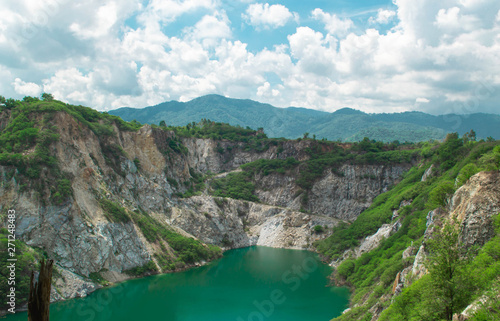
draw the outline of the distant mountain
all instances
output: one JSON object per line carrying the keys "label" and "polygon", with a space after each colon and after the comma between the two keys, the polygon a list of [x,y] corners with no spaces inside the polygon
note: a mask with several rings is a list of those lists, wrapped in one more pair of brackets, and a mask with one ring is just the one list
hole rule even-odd
{"label": "distant mountain", "polygon": [[168,125],[185,125],[194,121],[198,122],[203,118],[256,129],[262,126],[269,137],[299,138],[306,132],[320,139],[324,137],[331,140],[358,141],[366,137],[381,141],[391,141],[395,140],[413,142],[444,138],[448,132],[457,132],[461,135],[473,129],[476,133],[478,138],[492,137],[496,139],[500,139],[500,115],[479,113],[467,115],[460,115],[452,114],[436,116],[420,112],[408,112],[388,114],[369,114],[350,108],[343,108],[331,113],[309,109],[292,107],[286,108],[280,108],[250,100],[232,99],[217,95],[207,95],[184,103],[175,101],[167,102],[154,106],[139,109],[126,107],[110,111],[109,113],[120,117],[127,121],[136,120],[142,123],[157,124],[164,119]]}

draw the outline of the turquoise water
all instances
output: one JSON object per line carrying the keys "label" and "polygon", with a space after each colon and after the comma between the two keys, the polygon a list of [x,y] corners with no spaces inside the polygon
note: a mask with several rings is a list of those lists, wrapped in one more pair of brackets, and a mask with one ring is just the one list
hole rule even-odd
{"label": "turquoise water", "polygon": [[[209,321],[326,321],[341,314],[348,304],[349,291],[345,288],[327,287],[327,277],[331,272],[331,268],[321,263],[316,254],[310,252],[260,247],[251,247],[225,252],[224,257],[205,266],[178,273],[160,275],[128,281],[113,287],[97,291],[87,297],[58,303],[51,305],[50,321],[69,320],[81,321],[128,320]],[[7,321],[27,320],[26,313],[8,316]]]}

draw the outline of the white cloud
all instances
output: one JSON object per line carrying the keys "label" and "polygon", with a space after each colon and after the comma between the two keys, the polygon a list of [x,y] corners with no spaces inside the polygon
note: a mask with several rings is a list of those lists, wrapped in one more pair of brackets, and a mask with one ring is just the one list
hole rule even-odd
{"label": "white cloud", "polygon": [[354,25],[353,21],[347,18],[345,19],[341,19],[335,14],[331,14],[323,12],[323,9],[317,8],[311,12],[313,18],[322,22],[325,24],[325,28],[329,34],[337,36],[345,36],[348,32]]}
{"label": "white cloud", "polygon": [[421,97],[419,97],[416,99],[416,103],[429,103],[430,101],[429,99]]}
{"label": "white cloud", "polygon": [[390,22],[396,16],[396,12],[391,10],[379,9],[376,18],[372,17],[369,19],[369,23],[374,24],[376,23],[381,24],[386,24]]}
{"label": "white cloud", "polygon": [[215,46],[220,39],[228,39],[232,38],[232,32],[230,26],[230,22],[225,12],[217,12],[213,15],[206,15],[199,21],[198,21],[194,27],[188,28],[185,31],[189,36],[196,40],[200,40],[207,46]]}
{"label": "white cloud", "polygon": [[151,0],[147,6],[138,17],[138,19],[143,25],[156,26],[161,23],[165,23],[167,24],[172,22],[182,15],[202,9],[212,11],[217,8],[217,0]]}
{"label": "white cloud", "polygon": [[107,35],[109,31],[118,20],[118,14],[117,12],[118,8],[116,3],[112,2],[99,7],[94,17],[93,25],[86,24],[82,25],[76,22],[70,25],[70,30],[80,37],[85,38],[95,38]]}
{"label": "white cloud", "polygon": [[450,28],[456,28],[460,26],[459,23],[459,18],[460,8],[456,7],[453,7],[446,10],[447,9],[440,9],[437,15],[435,24],[436,23],[439,27]]}
{"label": "white cloud", "polygon": [[32,82],[25,82],[20,79],[21,78],[16,78],[13,84],[15,92],[21,95],[26,96],[32,96],[36,97],[40,95],[42,91],[41,87],[38,85]]}
{"label": "white cloud", "polygon": [[242,14],[242,16],[247,22],[249,24],[257,28],[261,28],[266,29],[274,28],[274,29],[285,26],[289,21],[294,20],[298,22],[299,17],[297,13],[290,12],[288,8],[280,4],[274,5],[270,5],[267,3],[264,4],[260,3],[256,3],[248,6],[245,14]]}

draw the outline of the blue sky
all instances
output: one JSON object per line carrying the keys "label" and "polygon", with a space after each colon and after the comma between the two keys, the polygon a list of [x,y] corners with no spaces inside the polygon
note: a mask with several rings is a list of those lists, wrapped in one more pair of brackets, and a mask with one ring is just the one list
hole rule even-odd
{"label": "blue sky", "polygon": [[65,0],[11,0],[0,3],[0,95],[17,98],[49,92],[61,100],[105,110],[126,106],[142,107],[172,100],[186,101],[207,94],[218,94],[234,98],[252,99],[282,107],[294,106],[333,111],[346,106],[369,112],[395,112],[418,110],[435,114],[485,112],[499,113],[500,81],[500,2],[496,0],[376,0],[354,1],[156,0],[88,0],[84,2]]}

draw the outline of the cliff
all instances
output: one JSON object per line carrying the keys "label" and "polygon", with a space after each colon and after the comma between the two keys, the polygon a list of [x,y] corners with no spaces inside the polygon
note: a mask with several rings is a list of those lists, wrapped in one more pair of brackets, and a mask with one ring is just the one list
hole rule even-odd
{"label": "cliff", "polygon": [[[12,141],[15,133],[13,125],[21,118],[38,132],[32,141],[22,145],[14,145],[14,150],[2,150],[0,173],[0,211],[5,214],[8,209],[16,210],[16,237],[31,248],[40,250],[56,261],[54,300],[83,296],[108,282],[120,281],[136,275],[173,271],[202,263],[219,255],[214,245],[225,249],[255,245],[302,249],[311,249],[313,242],[329,235],[340,219],[352,220],[372,203],[373,198],[395,184],[411,164],[358,165],[345,163],[334,173],[328,169],[312,182],[312,188],[305,190],[296,183],[301,168],[295,167],[283,173],[264,176],[257,172],[252,179],[257,186],[255,193],[260,203],[211,196],[209,185],[214,173],[234,171],[241,165],[264,159],[268,160],[293,158],[299,162],[311,159],[310,149],[320,144],[314,140],[257,142],[259,146],[250,148],[248,141],[235,139],[185,137],[168,128],[154,128],[148,125],[133,128],[115,118],[77,107],[39,103],[34,106],[26,105],[20,110],[3,110],[0,121],[6,142]],[[193,257],[176,248],[179,241],[196,249],[197,256]],[[185,196],[202,184],[206,187],[190,197]],[[314,226],[322,226],[322,232],[315,231]],[[52,137],[50,141],[43,140],[44,135]],[[306,193],[310,201],[302,201]]]}
{"label": "cliff", "polygon": [[[346,284],[352,286],[354,291],[351,307],[335,320],[386,320],[440,318],[446,319],[454,315],[454,320],[480,320],[487,315],[494,319],[499,316],[497,295],[499,271],[500,265],[498,243],[500,235],[498,215],[500,211],[500,175],[498,169],[500,165],[500,149],[497,143],[474,143],[461,149],[455,163],[447,169],[438,163],[429,164],[413,169],[397,187],[375,199],[374,206],[361,214],[355,222],[347,228],[351,235],[358,231],[358,226],[384,212],[393,213],[389,221],[370,233],[361,233],[365,236],[343,251],[335,250],[331,265],[336,268],[333,278],[337,284]],[[318,243],[318,247],[322,252],[325,243],[331,248],[339,245],[329,240],[338,234],[344,235],[345,228],[335,228],[331,237]],[[385,202],[378,202],[382,196]],[[450,270],[453,274],[447,279]]]}

